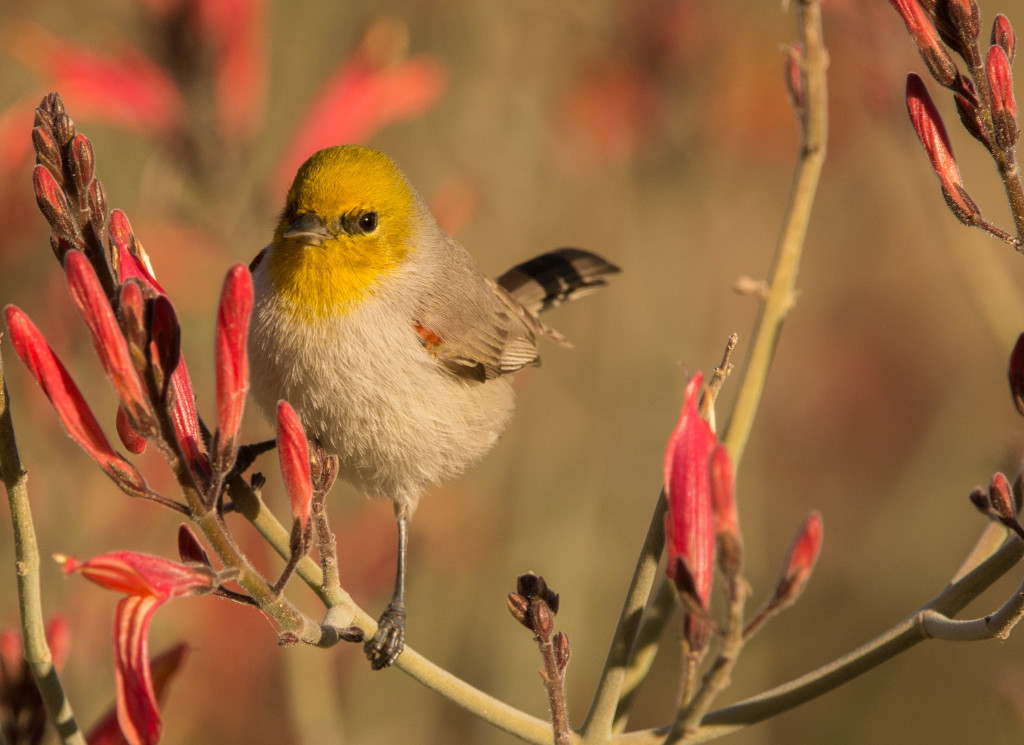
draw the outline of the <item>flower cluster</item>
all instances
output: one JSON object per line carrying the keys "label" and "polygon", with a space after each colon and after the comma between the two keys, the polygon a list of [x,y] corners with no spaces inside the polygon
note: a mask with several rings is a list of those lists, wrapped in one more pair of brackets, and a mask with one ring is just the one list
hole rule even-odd
{"label": "flower cluster", "polygon": [[[988,49],[982,51],[980,11],[975,0],[944,0],[940,2],[917,0],[889,0],[902,18],[933,79],[951,92],[961,121],[966,130],[988,150],[1000,170],[1017,224],[1017,238],[986,220],[977,204],[965,188],[945,125],[921,77],[914,73],[907,75],[906,102],[911,122],[939,179],[943,196],[953,214],[964,224],[975,226],[1019,247],[1021,228],[1024,224],[1024,193],[1015,167],[1016,147],[1020,132],[1012,82],[1011,65],[1015,52],[1015,34],[1006,16],[999,14],[993,22]],[[954,54],[962,58],[964,70],[955,62]]]}
{"label": "flower cluster", "polygon": [[[39,162],[33,174],[36,198],[51,227],[51,245],[64,270],[68,289],[83,319],[103,369],[118,398],[115,429],[128,453],[139,454],[152,442],[173,470],[184,500],[157,494],[133,463],[111,444],[75,381],[28,315],[15,305],[4,310],[12,345],[51,403],[66,431],[125,493],[164,505],[201,523],[208,515],[221,515],[203,526],[227,569],[216,572],[191,530],[178,535],[180,552],[186,564],[128,551],[111,552],[87,561],[65,560],[65,572],[78,572],[101,585],[126,594],[117,607],[114,638],[118,720],[121,731],[132,745],[157,743],[161,729],[156,689],[149,669],[148,630],[154,610],[173,597],[209,592],[253,604],[255,598],[221,589],[226,579],[238,579],[250,594],[262,590],[265,604],[277,600],[270,584],[257,575],[239,578],[251,569],[227,531],[222,516],[225,485],[234,473],[239,455],[239,430],[249,383],[247,339],[253,296],[251,275],[244,265],[233,266],[225,279],[216,322],[216,369],[217,427],[211,436],[197,416],[192,383],[181,350],[181,333],[174,307],[155,277],[147,257],[122,211],[108,213],[102,184],[94,176],[92,144],[76,130],[57,94],[50,94],[37,109],[33,137]],[[282,467],[295,510],[292,566],[308,552],[310,544],[310,460],[301,423],[289,407],[281,412]]]}
{"label": "flower cluster", "polygon": [[[710,425],[701,415],[699,403],[704,377],[698,372],[688,383],[681,415],[667,445],[664,462],[664,488],[668,507],[665,520],[667,575],[673,581],[686,610],[684,636],[690,652],[698,658],[703,655],[715,625],[710,614],[710,598],[716,548],[719,569],[729,585],[731,599],[739,596],[735,589],[744,582],[740,576],[743,548],[734,493],[733,467],[727,450],[718,440]],[[822,540],[821,517],[815,512],[808,517],[798,532],[772,596],[743,633],[747,636],[769,617],[796,600],[804,589],[818,557]]]}

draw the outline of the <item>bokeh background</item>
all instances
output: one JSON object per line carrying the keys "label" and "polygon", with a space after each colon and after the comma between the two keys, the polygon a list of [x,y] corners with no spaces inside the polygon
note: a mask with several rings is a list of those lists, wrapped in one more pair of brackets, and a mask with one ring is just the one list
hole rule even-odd
{"label": "bokeh background", "polygon": [[[785,209],[799,140],[783,81],[784,48],[796,35],[793,18],[774,1],[598,0],[584,4],[436,2],[38,0],[0,4],[0,301],[27,309],[72,370],[112,433],[114,405],[65,290],[30,191],[32,108],[48,90],[60,90],[79,129],[91,137],[111,206],[126,210],[181,318],[201,414],[212,416],[212,336],[219,285],[229,265],[248,261],[268,239],[294,166],[316,147],[354,139],[382,148],[403,165],[447,227],[492,274],[555,245],[578,245],[601,253],[625,269],[609,290],[546,318],[577,343],[575,350],[546,349],[542,368],[519,375],[519,413],[501,444],[481,466],[426,498],[413,529],[409,641],[416,649],[479,687],[540,717],[547,714],[535,645],[504,608],[517,573],[542,573],[563,599],[557,622],[573,644],[567,684],[573,723],[585,715],[659,489],[664,444],[678,414],[686,375],[718,364],[727,335],[741,335],[735,363],[743,367],[758,301],[732,291],[738,277],[766,278]],[[804,599],[765,629],[744,653],[722,705],[791,679],[846,652],[902,619],[942,589],[984,526],[966,494],[999,470],[1015,475],[1024,447],[1024,425],[1010,402],[1004,373],[1009,352],[1024,323],[1024,259],[951,217],[904,111],[904,75],[924,69],[897,16],[885,0],[829,0],[824,17],[830,56],[831,140],[798,288],[737,485],[754,604],[769,593],[796,527],[812,508],[823,512],[826,543]],[[358,646],[321,650],[276,647],[274,628],[255,613],[211,598],[179,600],[157,614],[151,638],[155,652],[183,639],[192,649],[165,703],[165,743],[504,743],[513,742],[400,673],[371,673]],[[733,743],[1020,742],[1024,735],[1024,642],[1019,632],[1004,643],[923,645],[835,692],[730,738]],[[151,505],[127,500],[62,432],[50,408],[3,342],[15,417],[44,556],[130,549],[174,556],[177,518]],[[44,564],[44,606],[71,621],[72,649],[63,677],[83,726],[89,727],[113,702],[110,624],[117,597]],[[340,488],[332,504],[344,585],[373,613],[386,602],[394,551],[392,511]],[[999,181],[980,147],[959,130],[950,103],[931,86],[949,126],[968,190],[994,222],[1010,225]],[[672,623],[630,727],[668,722],[677,693],[677,625]],[[10,531],[0,536],[0,625],[17,625]],[[1024,29],[1024,1],[982,0],[985,29],[998,11]],[[1017,572],[970,607],[974,616],[990,613],[1015,586]],[[286,515],[273,457],[258,465],[271,479],[266,498]],[[242,525],[245,547],[266,567],[280,565]],[[157,458],[143,457],[148,478],[169,490],[169,475]],[[719,401],[719,421],[726,422],[739,377],[732,378]],[[245,425],[252,440],[271,432],[253,409]],[[317,614],[310,592],[293,582],[288,595]]]}

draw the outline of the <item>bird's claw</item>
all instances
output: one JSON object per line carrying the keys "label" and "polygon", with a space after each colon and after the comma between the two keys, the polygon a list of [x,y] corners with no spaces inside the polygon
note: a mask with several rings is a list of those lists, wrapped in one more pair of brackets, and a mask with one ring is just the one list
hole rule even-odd
{"label": "bird's claw", "polygon": [[394,664],[404,648],[406,611],[403,604],[398,604],[391,602],[379,618],[377,631],[373,638],[365,643],[364,650],[374,670],[384,669]]}

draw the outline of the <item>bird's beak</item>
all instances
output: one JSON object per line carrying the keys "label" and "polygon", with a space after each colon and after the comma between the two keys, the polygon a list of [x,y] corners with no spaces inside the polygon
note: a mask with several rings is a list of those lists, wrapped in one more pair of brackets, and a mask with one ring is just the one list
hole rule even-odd
{"label": "bird's beak", "polygon": [[312,213],[307,213],[298,218],[287,227],[281,236],[286,239],[296,239],[301,240],[305,243],[318,246],[332,237],[320,217]]}

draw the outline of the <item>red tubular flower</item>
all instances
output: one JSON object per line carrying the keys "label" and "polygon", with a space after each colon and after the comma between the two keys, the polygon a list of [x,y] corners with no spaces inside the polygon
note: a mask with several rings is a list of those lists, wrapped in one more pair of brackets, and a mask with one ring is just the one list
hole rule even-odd
{"label": "red tubular flower", "polygon": [[189,567],[155,556],[124,551],[100,555],[82,563],[71,557],[64,560],[63,570],[66,574],[76,571],[103,587],[127,594],[117,605],[114,627],[115,672],[117,695],[117,715],[121,730],[130,745],[153,745],[159,741],[162,725],[149,659],[148,632],[153,614],[158,607],[174,597],[196,594],[216,587],[215,573],[205,567]]}
{"label": "red tubular flower", "polygon": [[94,416],[71,377],[38,330],[23,311],[14,306],[8,306],[5,311],[7,324],[15,351],[29,369],[54,407],[65,429],[124,491],[136,496],[146,493],[148,489],[142,477],[132,465],[113,450]]}
{"label": "red tubular flower", "polygon": [[908,31],[933,77],[944,87],[951,87],[958,78],[958,72],[955,64],[942,42],[931,17],[917,0],[890,0],[890,4],[896,9],[903,19]]}
{"label": "red tubular flower", "polygon": [[74,250],[66,254],[64,262],[69,290],[85,321],[92,336],[94,346],[107,376],[114,388],[124,410],[135,429],[146,429],[152,417],[147,396],[132,359],[127,342],[119,326],[109,301],[91,264],[81,252]]}
{"label": "red tubular flower", "polygon": [[217,450],[225,468],[234,460],[234,454],[249,384],[249,374],[247,350],[248,327],[253,304],[253,291],[251,275],[246,265],[238,264],[229,271],[223,287],[218,311],[215,354],[217,398]]}
{"label": "red tubular flower", "polygon": [[[157,703],[163,703],[170,682],[183,664],[189,650],[187,644],[179,644],[153,658],[150,663],[150,672]],[[87,736],[88,745],[128,745],[128,741],[122,732],[118,720],[116,704],[94,727]]]}
{"label": "red tubular flower", "polygon": [[213,68],[217,110],[220,128],[226,141],[234,137],[249,137],[261,120],[267,79],[267,61],[265,33],[266,20],[265,3],[261,0],[201,0],[194,4],[197,23],[217,58]]}
{"label": "red tubular flower", "polygon": [[947,203],[958,219],[967,224],[972,224],[973,219],[980,215],[980,210],[964,189],[947,132],[939,114],[921,78],[911,72],[907,77],[906,95],[907,109],[913,126],[921,142],[924,146],[934,171],[940,180],[942,191]]}
{"label": "red tubular flower", "polygon": [[711,587],[715,536],[712,518],[709,461],[716,439],[707,422],[699,416],[698,402],[703,376],[697,372],[686,386],[684,403],[679,421],[669,440],[664,461],[664,481],[668,507],[665,526],[668,560],[667,573],[675,581],[680,562],[684,562],[692,577],[697,599],[707,609]]}
{"label": "red tubular flower", "polygon": [[277,168],[274,181],[275,187],[283,194],[298,167],[312,152],[339,142],[363,142],[386,125],[412,117],[426,110],[436,102],[445,88],[447,71],[435,58],[420,55],[405,59],[402,49],[405,38],[405,29],[385,20],[372,25],[365,34],[360,46],[350,58],[344,61],[322,87],[302,120],[304,124],[296,134]]}
{"label": "red tubular flower", "polygon": [[1017,119],[1017,110],[1014,96],[1012,75],[1008,56],[1002,46],[994,45],[990,47],[986,62],[986,68],[992,99],[992,116],[996,143],[1000,148],[1009,149],[1015,145],[1019,136],[1019,129]]}
{"label": "red tubular flower", "polygon": [[302,423],[293,408],[285,401],[280,401],[277,410],[277,440],[280,463],[284,482],[291,504],[293,518],[301,533],[305,535],[311,510],[312,488],[308,442]]}
{"label": "red tubular flower", "polygon": [[136,50],[127,48],[114,55],[104,55],[66,39],[54,36],[39,26],[23,23],[13,28],[11,47],[18,58],[47,77],[52,90],[60,90],[82,117],[117,124],[151,134],[155,132],[165,134],[181,126],[186,109],[182,93],[167,72]]}

